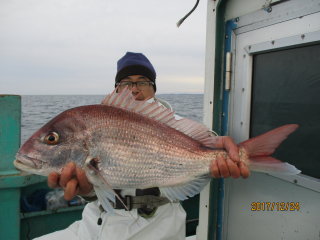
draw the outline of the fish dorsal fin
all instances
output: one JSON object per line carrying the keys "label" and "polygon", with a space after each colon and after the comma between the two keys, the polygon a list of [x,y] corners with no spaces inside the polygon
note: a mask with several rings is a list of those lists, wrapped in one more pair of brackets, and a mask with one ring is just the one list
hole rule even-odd
{"label": "fish dorsal fin", "polygon": [[107,95],[107,97],[100,103],[103,105],[113,106],[122,108],[130,110],[147,116],[170,127],[175,129],[199,142],[203,146],[211,148],[215,148],[216,142],[216,138],[211,136],[211,134],[206,126],[193,120],[185,118],[178,120],[175,117],[175,112],[170,109],[171,108],[166,109],[157,101],[151,103],[146,99],[142,101],[136,100],[139,94],[135,97],[130,93],[132,93],[127,87],[118,93],[117,92],[118,86],[112,93]]}

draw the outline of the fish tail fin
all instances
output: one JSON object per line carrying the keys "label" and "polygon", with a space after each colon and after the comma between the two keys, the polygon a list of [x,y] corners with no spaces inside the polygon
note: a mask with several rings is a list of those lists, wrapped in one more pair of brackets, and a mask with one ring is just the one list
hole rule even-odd
{"label": "fish tail fin", "polygon": [[253,171],[268,173],[275,173],[291,175],[297,174],[302,172],[294,167],[294,166],[276,159],[269,156],[273,153],[287,136],[293,132],[298,128],[298,124],[292,124],[290,125],[286,125],[275,129],[256,137],[252,138],[241,143],[237,146],[241,149],[244,149],[249,159],[247,163],[248,168]]}

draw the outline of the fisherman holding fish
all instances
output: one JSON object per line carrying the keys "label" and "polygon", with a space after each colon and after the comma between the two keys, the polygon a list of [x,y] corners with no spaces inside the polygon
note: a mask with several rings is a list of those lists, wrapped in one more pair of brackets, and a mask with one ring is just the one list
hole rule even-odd
{"label": "fisherman holding fish", "polygon": [[179,202],[197,194],[215,177],[248,178],[251,170],[260,172],[293,175],[301,172],[292,165],[283,162],[270,156],[288,135],[298,128],[298,124],[291,124],[280,127],[240,143],[236,146],[230,137],[212,137],[205,126],[192,120],[176,116],[167,102],[155,98],[156,86],[156,73],[151,63],[142,53],[128,53],[117,62],[116,89],[103,100],[101,104],[84,106],[66,110],[51,120],[32,135],[18,151],[14,165],[19,169],[38,175],[48,176],[48,185],[52,188],[61,188],[65,190],[65,197],[68,201],[78,194],[90,202],[84,209],[81,220],[74,223],[64,230],[52,233],[39,238],[43,240],[48,239],[123,239],[137,240],[162,239],[185,239],[185,226],[186,214]]}
{"label": "fisherman holding fish", "polygon": [[[67,229],[46,235],[36,239],[66,239],[70,240],[75,239],[129,239],[133,240],[154,239],[178,239],[180,240],[185,239],[185,229],[186,213],[173,193],[166,192],[165,194],[160,191],[158,187],[143,189],[127,189],[115,190],[117,194],[122,201],[130,211],[125,211],[121,203],[117,201],[112,207],[115,208],[113,216],[97,201],[97,195],[100,198],[99,192],[95,191],[84,170],[76,166],[75,162],[70,162],[63,169],[60,175],[56,172],[49,173],[48,182],[49,188],[62,188],[65,192],[65,199],[69,200],[78,195],[82,196],[85,200],[89,201],[84,210],[82,220],[75,222]],[[168,103],[155,97],[156,87],[156,73],[150,61],[142,53],[136,53],[128,52],[117,62],[117,72],[115,80],[115,84],[118,93],[127,87],[133,95],[139,101],[150,99],[148,102],[158,100],[162,106],[167,109],[172,107]],[[218,178],[222,177],[227,178],[231,176],[236,179],[241,176],[246,179],[251,174],[245,163],[240,161],[239,152],[239,148],[230,137],[224,137],[215,137],[215,147],[226,149],[229,154],[224,156],[220,153],[211,163],[211,177]],[[151,197],[156,200],[150,205],[141,204]],[[54,141],[50,134],[47,141]],[[174,115],[178,121],[181,117]]]}
{"label": "fisherman holding fish", "polygon": [[101,104],[76,107],[63,112],[51,120],[32,135],[18,151],[14,165],[19,169],[34,174],[48,176],[48,185],[52,188],[60,187],[65,190],[65,196],[67,200],[79,195],[92,202],[86,205],[82,215],[82,220],[75,222],[66,229],[43,236],[37,239],[118,239],[142,240],[157,239],[185,239],[185,226],[186,214],[179,202],[197,194],[211,181],[212,177],[249,177],[251,171],[293,175],[301,172],[292,165],[283,162],[270,156],[288,135],[298,128],[298,124],[291,124],[280,127],[240,143],[236,146],[230,137],[212,137],[205,126],[192,120],[176,116],[167,102],[155,98],[156,86],[156,73],[151,63],[142,53],[128,53],[119,60],[116,78],[116,89],[103,100]]}

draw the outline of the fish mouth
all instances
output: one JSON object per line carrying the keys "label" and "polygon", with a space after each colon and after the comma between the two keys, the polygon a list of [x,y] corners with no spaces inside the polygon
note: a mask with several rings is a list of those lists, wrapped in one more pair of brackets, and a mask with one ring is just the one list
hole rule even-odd
{"label": "fish mouth", "polygon": [[41,162],[43,162],[37,159],[33,158],[32,158],[28,156],[17,153],[15,157],[16,157],[16,161],[15,159],[14,164],[17,168],[25,170],[26,169],[37,169],[37,163]]}

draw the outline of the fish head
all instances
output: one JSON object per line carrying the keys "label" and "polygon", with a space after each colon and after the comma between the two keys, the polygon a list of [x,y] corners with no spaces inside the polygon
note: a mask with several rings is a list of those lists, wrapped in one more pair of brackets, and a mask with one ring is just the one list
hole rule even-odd
{"label": "fish head", "polygon": [[85,161],[88,151],[85,141],[86,126],[84,121],[78,113],[76,109],[70,109],[58,115],[38,130],[25,142],[16,155],[16,159],[13,164],[19,169],[35,174],[40,175],[47,176],[54,171],[60,174],[64,166],[71,161],[74,161],[78,167],[81,167],[81,163]]}

